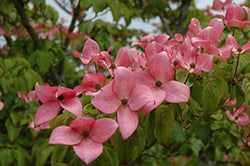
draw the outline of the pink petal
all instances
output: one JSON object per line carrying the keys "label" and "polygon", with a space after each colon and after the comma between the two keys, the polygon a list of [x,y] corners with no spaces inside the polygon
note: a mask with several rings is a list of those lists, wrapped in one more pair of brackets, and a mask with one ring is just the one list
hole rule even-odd
{"label": "pink petal", "polygon": [[153,77],[156,81],[161,81],[163,83],[172,79],[173,75],[173,71],[172,66],[169,59],[166,55],[162,54],[158,54],[151,62],[150,65],[149,72]]}
{"label": "pink petal", "polygon": [[242,6],[242,8],[244,8],[247,13],[248,20],[250,21],[250,8],[246,7],[247,6]]}
{"label": "pink petal", "polygon": [[237,120],[238,122],[239,123],[243,126],[248,126],[250,124],[249,119],[248,113],[242,113],[238,118]]}
{"label": "pink petal", "polygon": [[80,99],[76,97],[71,97],[73,98],[66,98],[62,101],[59,102],[61,106],[61,107],[75,115],[78,116],[82,115],[83,111],[82,110],[82,105]]}
{"label": "pink petal", "polygon": [[85,74],[83,79],[82,81],[85,85],[92,86],[94,89],[95,87],[95,85],[98,84],[102,87],[105,85],[106,80],[106,76],[102,73],[93,73],[91,74]]}
{"label": "pink petal", "polygon": [[227,117],[228,115],[229,120],[233,121],[234,120],[234,116],[232,115],[230,111],[226,111]]}
{"label": "pink petal", "polygon": [[219,37],[222,33],[224,29],[224,25],[222,20],[218,18],[214,18],[210,21],[209,26],[213,27],[217,30],[218,34]]}
{"label": "pink petal", "polygon": [[0,102],[0,110],[3,110],[4,106],[4,104],[1,100]]}
{"label": "pink petal", "polygon": [[235,3],[234,3],[227,9],[226,14],[226,18],[227,20],[231,20],[235,19],[236,20],[243,21],[244,19],[244,11],[240,6]]}
{"label": "pink petal", "polygon": [[108,91],[104,91],[99,93],[91,100],[91,104],[95,107],[102,112],[107,114],[111,114],[115,112],[116,112],[116,111],[121,104],[120,100],[114,95],[114,93]]}
{"label": "pink petal", "polygon": [[30,102],[31,101],[38,101],[37,97],[36,92],[37,91],[34,90],[30,91],[27,95],[27,96]]}
{"label": "pink petal", "polygon": [[58,91],[56,95],[57,98],[62,95],[63,95],[64,99],[67,98],[71,98],[76,96],[76,92],[72,89],[64,87],[63,87],[59,85],[58,87]]}
{"label": "pink petal", "polygon": [[50,102],[48,101],[53,101],[57,100],[56,97],[56,92],[58,91],[58,87],[56,86],[52,87],[42,86],[40,86],[37,82],[35,86],[36,95],[37,95],[39,100],[43,103]]}
{"label": "pink petal", "polygon": [[37,126],[38,126],[53,119],[54,118],[55,118],[58,113],[60,109],[60,104],[58,102],[52,101],[53,102],[48,102],[41,105],[38,109],[36,113],[34,121],[36,127]]}
{"label": "pink petal", "polygon": [[227,60],[231,57],[232,51],[233,46],[231,45],[225,45],[219,48],[218,49],[219,53],[216,55],[214,56],[217,58],[225,61],[226,60]]}
{"label": "pink petal", "polygon": [[114,64],[117,66],[122,66],[127,67],[131,64],[131,60],[129,56],[128,51],[126,47],[121,47],[123,48],[120,48],[115,59]]}
{"label": "pink petal", "polygon": [[79,133],[83,133],[85,131],[89,132],[92,128],[95,122],[96,121],[92,118],[90,117],[86,117],[80,116],[76,118],[70,125],[71,128],[79,132]]}
{"label": "pink petal", "polygon": [[233,46],[233,50],[232,51],[237,54],[238,51],[237,50],[239,47],[239,45],[237,41],[232,35],[228,35],[226,39],[226,45],[232,45]]}
{"label": "pink petal", "polygon": [[89,132],[89,137],[95,141],[95,142],[102,143],[106,142],[115,132],[117,130],[118,126],[117,122],[115,120],[107,118],[101,118],[96,120],[90,133]]}
{"label": "pink petal", "polygon": [[165,34],[161,34],[155,37],[155,42],[160,43],[158,44],[164,45],[169,41],[167,40],[171,37]]}
{"label": "pink petal", "polygon": [[136,86],[132,92],[129,98],[128,103],[128,104],[131,109],[131,110],[136,111],[143,107],[146,104],[150,102],[154,102],[153,94],[151,90],[148,86],[144,85],[141,84],[141,85]]}
{"label": "pink petal", "polygon": [[195,18],[193,18],[192,17],[191,22],[188,26],[189,31],[194,35],[197,36],[200,31],[202,30],[200,24],[199,20]]}
{"label": "pink petal", "polygon": [[149,47],[146,47],[145,51],[145,55],[148,61],[149,64],[153,58],[159,53],[163,51],[164,51],[163,45],[162,47],[159,43],[153,42],[152,43],[147,46]]}
{"label": "pink petal", "polygon": [[90,87],[87,85],[79,85],[75,87],[74,90],[75,92],[76,90],[76,96],[77,96],[86,92]]}
{"label": "pink petal", "polygon": [[128,106],[121,106],[117,113],[117,119],[119,126],[120,132],[122,136],[123,140],[125,140],[133,134],[133,133],[136,129],[138,125],[138,116],[137,112],[131,111]]}
{"label": "pink petal", "polygon": [[120,100],[124,99],[128,99],[131,92],[133,90],[136,83],[136,79],[134,77],[132,73],[129,69],[123,67],[119,67],[114,73],[115,77],[113,81],[113,85],[112,89],[114,93]]}
{"label": "pink petal", "polygon": [[148,72],[144,71],[137,71],[132,73],[134,74],[134,75],[137,80],[137,83],[140,84],[144,84],[150,87],[154,87],[155,85],[156,80],[154,80],[154,79]]}
{"label": "pink petal", "polygon": [[75,130],[70,127],[66,126],[60,126],[56,128],[55,128],[51,134],[50,138],[49,139],[49,144],[57,144],[70,145],[74,145],[79,144],[82,140],[83,138],[81,134]]}
{"label": "pink petal", "polygon": [[101,143],[97,143],[90,139],[84,139],[80,144],[72,146],[77,156],[88,165],[89,164],[93,161],[98,157],[100,156],[103,150],[103,145]]}
{"label": "pink petal", "polygon": [[243,47],[242,45],[242,50],[241,54],[249,53],[250,51],[250,39]]}
{"label": "pink petal", "polygon": [[188,86],[182,83],[175,81],[169,81],[163,85],[163,89],[166,93],[166,101],[173,103],[188,102],[189,100],[190,94],[190,90]]}
{"label": "pink petal", "polygon": [[100,49],[97,43],[93,40],[89,38],[85,43],[82,51],[83,58],[82,56],[81,61],[85,64],[89,64],[93,59],[94,58],[99,55],[100,51]]}
{"label": "pink petal", "polygon": [[217,47],[219,41],[218,39],[219,35],[218,31],[213,27],[209,26],[203,29],[203,30],[199,32],[198,37],[199,37],[204,40],[209,41],[211,43],[210,47]]}
{"label": "pink petal", "polygon": [[149,36],[144,36],[141,40],[141,42],[135,41],[131,44],[131,47],[135,47],[133,46],[138,45],[141,47],[145,49],[148,45],[150,43],[155,39],[153,38],[155,37],[151,36],[147,35]]}
{"label": "pink petal", "polygon": [[166,96],[165,90],[164,92],[162,89],[158,88],[152,88],[152,90],[154,97],[154,102],[150,102],[145,105],[140,109],[142,114],[145,116],[146,115],[151,111],[161,104],[164,100]]}
{"label": "pink petal", "polygon": [[199,68],[204,71],[207,72],[211,71],[213,67],[213,56],[208,54],[200,54],[197,56],[196,63],[197,68]]}

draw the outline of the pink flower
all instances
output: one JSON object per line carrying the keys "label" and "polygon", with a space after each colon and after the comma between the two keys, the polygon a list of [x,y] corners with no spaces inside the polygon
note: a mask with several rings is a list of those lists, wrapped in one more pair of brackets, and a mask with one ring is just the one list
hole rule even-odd
{"label": "pink flower", "polygon": [[123,67],[119,67],[114,73],[115,76],[112,82],[112,85],[107,89],[97,94],[91,101],[92,104],[103,113],[110,114],[117,112],[117,119],[122,137],[125,141],[136,129],[138,125],[138,115],[136,111],[140,109],[146,104],[150,102],[154,102],[153,95],[151,89],[145,85],[138,84],[135,75],[131,71]]}
{"label": "pink flower", "polygon": [[162,46],[168,41],[169,37],[169,36],[165,34],[161,34],[155,37],[153,36],[144,36],[139,43],[139,41],[134,41],[131,45],[131,47],[135,47],[133,46],[138,45],[144,49],[151,43],[155,41],[157,43],[162,45]]}
{"label": "pink flower", "polygon": [[34,101],[38,101],[38,100],[35,90],[33,90],[31,91],[26,94],[22,92],[18,92],[18,97],[22,99],[28,104],[30,103],[28,102]]}
{"label": "pink flower", "polygon": [[33,130],[39,131],[43,129],[49,129],[50,127],[50,125],[46,122],[38,126],[36,126],[34,125],[34,121],[32,121],[27,128],[27,129],[30,128],[35,129]]}
{"label": "pink flower", "polygon": [[236,111],[236,107],[235,109],[234,107],[233,114],[229,111],[226,111],[227,117],[228,115],[229,120],[233,121],[238,125],[239,129],[240,132],[242,126],[246,126],[250,124],[249,119],[248,113],[244,112],[248,109],[247,108],[245,101],[242,106],[237,110]]}
{"label": "pink flower", "polygon": [[[3,110],[4,106],[4,104],[1,100],[0,102],[0,111]],[[0,96],[1,98],[2,94],[0,91]]]}
{"label": "pink flower", "polygon": [[85,75],[82,81],[85,84],[83,85],[79,85],[74,88],[74,89],[77,93],[77,95],[84,93],[88,96],[94,96],[102,90],[102,88],[105,84],[106,80],[106,76],[104,74],[100,73],[94,73],[92,74],[85,74]]}
{"label": "pink flower", "polygon": [[226,0],[223,4],[223,2],[220,1],[222,0],[214,0],[213,2],[212,9],[217,11],[220,12],[224,11],[225,10],[232,4],[232,0]]}
{"label": "pink flower", "polygon": [[36,113],[34,122],[35,126],[38,126],[53,119],[59,112],[61,107],[66,110],[77,116],[83,115],[82,114],[82,106],[80,100],[76,96],[76,91],[75,91],[71,89],[59,86],[48,87],[46,86],[41,86],[37,83],[36,82],[35,89],[36,93],[39,100],[43,103],[38,109]]}
{"label": "pink flower", "polygon": [[242,8],[242,7],[235,3],[232,3],[228,8],[226,12],[226,16],[224,17],[223,15],[219,15],[224,21],[226,25],[226,26],[231,27],[236,27],[243,28],[248,24],[250,24],[250,21],[246,21],[244,20],[245,14],[243,9]]}
{"label": "pink flower", "polygon": [[224,106],[235,106],[237,102],[236,97],[232,100],[230,102],[230,95],[229,93],[228,98],[224,104]]}
{"label": "pink flower", "polygon": [[250,41],[247,42],[244,46],[240,47],[237,41],[232,35],[228,35],[226,39],[226,43],[227,45],[231,45],[232,47],[232,52],[236,55],[241,55],[247,53],[249,53],[250,51]]}
{"label": "pink flower", "polygon": [[69,125],[71,126],[62,126],[55,128],[55,129],[52,133],[49,140],[49,144],[54,144],[73,145],[73,148],[77,156],[82,160],[88,165],[89,164],[93,161],[102,153],[103,149],[103,143],[107,141],[115,132],[116,131],[118,126],[115,120],[107,118],[103,118],[95,120],[91,117],[87,117],[79,116]]}
{"label": "pink flower", "polygon": [[90,64],[97,61],[100,55],[100,50],[99,46],[95,41],[90,38],[85,42],[82,52],[82,58],[79,53],[75,51],[73,54],[74,54],[74,57],[79,58],[81,59],[79,60],[81,60],[83,64]]}
{"label": "pink flower", "polygon": [[167,56],[163,51],[162,53],[158,54],[151,62],[149,68],[149,72],[141,71],[136,72],[135,74],[138,79],[140,84],[144,84],[146,85],[152,90],[154,97],[155,102],[150,102],[148,103],[143,107],[141,109],[142,114],[145,115],[158,106],[165,100],[172,103],[187,102],[188,102],[190,94],[190,90],[188,86],[182,83],[175,81],[172,80],[173,74],[173,70],[168,57]]}

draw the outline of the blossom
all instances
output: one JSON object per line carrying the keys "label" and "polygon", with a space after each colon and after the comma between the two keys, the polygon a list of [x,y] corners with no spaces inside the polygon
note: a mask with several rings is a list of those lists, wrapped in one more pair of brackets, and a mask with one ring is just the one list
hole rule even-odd
{"label": "blossom", "polygon": [[214,0],[213,2],[212,9],[217,11],[220,12],[224,11],[225,10],[232,4],[232,0],[226,0],[223,4],[223,2],[220,1],[222,0]]}
{"label": "blossom", "polygon": [[46,87],[48,86],[42,86],[37,83],[36,82],[35,89],[36,93],[39,100],[43,103],[38,109],[36,113],[34,122],[35,126],[37,126],[49,121],[53,119],[59,112],[61,107],[66,110],[77,116],[83,115],[82,114],[82,106],[79,98],[76,97],[76,91],[71,89],[60,86]]}
{"label": "blossom", "polygon": [[102,88],[105,84],[106,80],[106,76],[104,74],[100,73],[94,73],[90,74],[85,74],[85,75],[82,81],[85,84],[83,85],[79,85],[74,88],[74,89],[77,93],[77,95],[84,93],[88,96],[94,96],[99,92],[100,92]]}
{"label": "blossom", "polygon": [[231,27],[236,27],[243,28],[248,24],[250,24],[250,21],[248,21],[244,20],[245,14],[243,9],[242,8],[242,7],[235,3],[232,3],[228,8],[226,12],[226,16],[224,17],[223,15],[219,15],[224,21],[226,25],[226,26]]}
{"label": "blossom", "polygon": [[227,45],[231,45],[232,47],[232,52],[236,55],[241,55],[247,53],[249,53],[250,51],[250,41],[249,41],[244,45],[241,47],[239,45],[237,41],[232,35],[228,35],[226,39],[226,43]]}
{"label": "blossom", "polygon": [[38,101],[38,100],[35,90],[33,90],[31,91],[26,94],[22,92],[18,92],[18,97],[22,99],[28,104],[30,103],[28,102],[34,101]]}
{"label": "blossom", "polygon": [[87,117],[79,116],[69,125],[71,126],[60,126],[54,129],[49,139],[49,144],[54,144],[73,145],[73,148],[77,156],[87,164],[87,165],[93,161],[102,153],[103,149],[103,143],[107,141],[115,132],[117,130],[118,126],[115,120],[107,118],[103,118],[95,120],[91,117]]}
{"label": "blossom", "polygon": [[229,120],[233,121],[238,125],[239,129],[240,132],[242,126],[246,126],[250,124],[249,119],[248,113],[244,112],[248,109],[247,108],[245,101],[242,106],[238,109],[236,111],[236,108],[233,109],[233,115],[230,111],[226,111],[227,117],[228,115]]}
{"label": "blossom", "polygon": [[39,131],[43,129],[49,129],[50,127],[50,125],[46,122],[38,126],[36,126],[34,125],[34,121],[33,121],[28,125],[27,129],[30,128],[35,129],[33,130]]}
{"label": "blossom", "polygon": [[158,106],[165,100],[172,103],[187,102],[188,102],[190,94],[190,90],[188,86],[182,83],[175,81],[172,80],[173,76],[173,70],[169,59],[167,55],[163,52],[159,53],[161,54],[156,55],[156,56],[151,62],[149,68],[149,72],[141,71],[135,72],[136,77],[137,77],[140,84],[144,84],[148,86],[152,91],[155,102],[150,102],[148,103],[143,107],[141,109],[142,114],[145,115]]}
{"label": "blossom", "polygon": [[117,111],[117,119],[122,137],[125,141],[136,129],[138,125],[138,115],[136,111],[140,109],[146,104],[150,102],[154,102],[153,95],[151,89],[145,85],[138,84],[135,75],[128,69],[123,67],[119,67],[114,73],[115,76],[112,82],[112,85],[107,89],[97,94],[91,101],[92,105],[94,106],[102,112],[107,114],[111,114]]}

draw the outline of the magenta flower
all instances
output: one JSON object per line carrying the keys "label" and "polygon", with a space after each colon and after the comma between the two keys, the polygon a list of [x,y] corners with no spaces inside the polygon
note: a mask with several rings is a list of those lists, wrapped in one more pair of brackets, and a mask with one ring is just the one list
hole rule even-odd
{"label": "magenta flower", "polygon": [[146,104],[150,102],[154,102],[153,95],[151,89],[145,85],[138,84],[135,75],[131,71],[123,67],[119,67],[114,73],[115,76],[112,82],[111,87],[97,94],[91,101],[92,105],[94,106],[102,112],[107,114],[111,114],[117,112],[117,119],[122,137],[125,141],[136,129],[138,125],[138,115],[136,111],[140,109]]}
{"label": "magenta flower", "polygon": [[[0,111],[3,110],[4,106],[4,104],[1,100],[0,102]],[[1,98],[2,94],[0,91],[0,96]]]}
{"label": "magenta flower", "polygon": [[94,96],[102,90],[102,88],[105,84],[106,80],[106,76],[104,74],[100,73],[93,73],[91,74],[85,74],[83,80],[81,81],[85,84],[83,85],[79,85],[74,88],[75,92],[76,90],[77,95],[84,93],[88,96]]}
{"label": "magenta flower", "polygon": [[38,100],[35,90],[33,90],[31,91],[26,94],[22,92],[18,92],[18,97],[25,101],[28,105],[30,103],[28,102],[34,101],[38,101]]}
{"label": "magenta flower", "polygon": [[222,0],[214,0],[213,2],[212,9],[217,11],[220,12],[224,11],[225,10],[232,4],[232,0],[226,0],[223,4],[223,2],[220,1]]}
{"label": "magenta flower", "polygon": [[226,43],[227,45],[231,45],[233,48],[232,47],[232,52],[236,55],[241,55],[247,53],[249,53],[250,51],[250,41],[247,42],[244,46],[240,47],[237,41],[232,35],[228,35],[226,39]]}
{"label": "magenta flower", "polygon": [[82,160],[88,165],[89,164],[97,158],[102,153],[103,149],[103,143],[107,141],[115,132],[116,131],[118,126],[115,120],[107,118],[103,118],[95,120],[91,117],[87,117],[79,116],[69,125],[71,126],[60,126],[56,128],[55,129],[51,134],[49,141],[49,144],[54,144],[73,145],[73,148],[77,156]]}
{"label": "magenta flower", "polygon": [[158,106],[162,103],[164,99],[167,101],[172,103],[187,102],[189,101],[190,91],[189,87],[186,85],[182,83],[175,81],[172,80],[173,74],[173,70],[169,59],[166,54],[163,52],[159,54],[151,61],[149,68],[149,72],[141,71],[136,72],[135,74],[138,79],[140,82],[139,83],[147,85],[152,91],[153,93],[155,102],[149,102],[143,107],[141,109],[142,114],[145,115]]}
{"label": "magenta flower", "polygon": [[80,100],[76,96],[76,91],[71,89],[59,86],[48,87],[46,86],[42,86],[37,83],[36,82],[35,89],[35,90],[39,100],[43,103],[38,109],[36,113],[34,122],[35,126],[38,126],[53,119],[59,112],[61,107],[66,110],[77,116],[83,115],[82,114],[82,106]]}
{"label": "magenta flower", "polygon": [[153,42],[155,42],[162,45],[163,46],[166,42],[167,44],[167,42],[169,38],[169,36],[165,34],[161,34],[155,37],[153,36],[144,36],[139,43],[139,41],[134,41],[131,45],[131,47],[135,47],[133,46],[138,45],[144,49],[150,44]]}
{"label": "magenta flower", "polygon": [[242,106],[237,110],[236,109],[234,106],[233,113],[233,115],[230,111],[226,111],[227,117],[228,115],[229,120],[233,121],[238,125],[239,129],[240,132],[242,126],[248,126],[250,124],[249,119],[248,113],[246,113],[247,107],[245,101]]}
{"label": "magenta flower", "polygon": [[219,15],[224,21],[226,25],[226,26],[231,27],[236,27],[243,28],[248,24],[250,24],[250,21],[248,21],[244,20],[245,14],[243,9],[242,8],[242,7],[235,3],[232,3],[228,8],[226,12],[226,16],[224,17],[223,15]]}

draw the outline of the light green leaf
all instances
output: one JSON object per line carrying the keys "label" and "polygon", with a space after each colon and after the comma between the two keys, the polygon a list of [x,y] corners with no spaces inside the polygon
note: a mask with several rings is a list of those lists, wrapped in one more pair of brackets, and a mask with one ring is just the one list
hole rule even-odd
{"label": "light green leaf", "polygon": [[44,12],[46,17],[50,19],[51,19],[52,23],[54,23],[54,25],[57,21],[59,16],[57,11],[52,7],[48,5],[47,5]]}
{"label": "light green leaf", "polygon": [[22,128],[20,127],[15,127],[12,123],[10,119],[7,119],[5,122],[5,127],[7,128],[8,138],[10,142],[14,142],[18,136]]}
{"label": "light green leaf", "polygon": [[56,165],[54,164],[59,163],[63,162],[63,160],[66,154],[69,147],[70,146],[64,145],[56,145],[56,146],[53,151],[51,158],[51,165]]}
{"label": "light green leaf", "polygon": [[39,50],[37,54],[36,61],[37,64],[41,73],[43,74],[47,72],[49,68],[54,57],[54,54],[49,51],[41,50]]}
{"label": "light green leaf", "polygon": [[245,94],[245,100],[248,107],[249,109],[250,105],[250,82],[248,78],[244,78],[242,84],[243,90]]}

